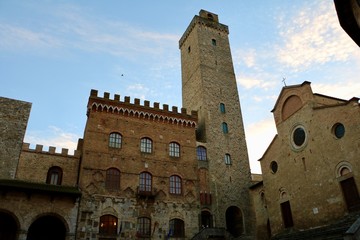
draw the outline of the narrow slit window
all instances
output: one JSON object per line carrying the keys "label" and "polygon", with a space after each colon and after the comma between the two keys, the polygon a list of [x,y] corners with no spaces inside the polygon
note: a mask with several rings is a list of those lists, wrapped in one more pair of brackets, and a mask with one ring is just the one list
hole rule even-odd
{"label": "narrow slit window", "polygon": [[221,113],[225,113],[226,112],[225,108],[225,104],[224,103],[220,103],[220,111]]}
{"label": "narrow slit window", "polygon": [[222,125],[222,129],[224,134],[227,134],[228,132],[228,127],[227,123],[223,122]]}
{"label": "narrow slit window", "polygon": [[225,158],[224,158],[226,166],[227,165],[231,165],[231,159],[230,154],[225,154]]}

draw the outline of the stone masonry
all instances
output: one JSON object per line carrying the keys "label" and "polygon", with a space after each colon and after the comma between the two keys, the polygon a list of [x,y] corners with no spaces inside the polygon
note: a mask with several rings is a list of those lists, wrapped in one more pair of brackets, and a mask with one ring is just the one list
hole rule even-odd
{"label": "stone masonry", "polygon": [[28,120],[30,112],[31,107],[31,103],[26,102],[2,97],[0,97],[0,178],[13,179],[15,176],[20,154]]}
{"label": "stone masonry", "polygon": [[[212,206],[204,206],[203,210],[210,211],[213,216],[215,226],[227,228],[234,236],[244,235],[252,236],[254,229],[254,223],[253,210],[248,189],[251,183],[251,177],[246,144],[239,99],[228,37],[229,31],[227,26],[220,23],[216,14],[201,10],[199,16],[195,16],[179,42],[181,53],[183,106],[199,112],[199,124],[197,130],[197,138],[198,144],[207,147],[208,166],[203,167],[209,174],[209,184],[213,199]],[[226,163],[224,158],[227,154],[231,159],[231,163]]]}

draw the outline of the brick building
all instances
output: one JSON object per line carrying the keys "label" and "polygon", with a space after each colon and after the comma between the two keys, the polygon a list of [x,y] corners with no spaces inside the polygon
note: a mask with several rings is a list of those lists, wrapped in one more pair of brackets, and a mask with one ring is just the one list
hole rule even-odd
{"label": "brick building", "polygon": [[2,163],[0,185],[0,239],[18,240],[47,239],[84,239],[182,239],[231,238],[254,239],[255,221],[249,190],[251,178],[240,106],[228,37],[228,27],[220,23],[216,14],[201,10],[199,16],[195,16],[179,42],[181,53],[183,93],[183,108],[171,107],[165,104],[152,103],[146,100],[141,104],[139,98],[132,101],[129,96],[122,99],[116,94],[112,97],[106,91],[101,97],[96,90],[91,90],[87,108],[87,120],[83,138],[79,140],[77,150],[70,156],[67,149],[63,149],[58,154],[53,146],[46,150],[39,144],[33,150],[23,140],[31,105],[20,101],[1,98],[1,120],[4,126],[0,150]]}

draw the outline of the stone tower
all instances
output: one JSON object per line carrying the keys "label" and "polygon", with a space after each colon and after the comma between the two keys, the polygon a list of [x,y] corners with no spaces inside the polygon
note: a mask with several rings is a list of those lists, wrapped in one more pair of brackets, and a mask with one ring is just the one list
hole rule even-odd
{"label": "stone tower", "polygon": [[179,47],[181,51],[182,81],[182,101],[185,108],[198,111],[197,145],[206,148],[206,164],[199,162],[199,171],[205,172],[206,182],[200,178],[200,193],[208,191],[211,200],[201,206],[202,210],[211,215],[210,226],[225,228],[235,236],[245,235],[249,236],[253,234],[254,218],[249,193],[249,189],[251,178],[245,135],[236,81],[228,38],[229,31],[226,25],[219,23],[217,15],[201,9],[199,16],[194,17],[179,42]]}

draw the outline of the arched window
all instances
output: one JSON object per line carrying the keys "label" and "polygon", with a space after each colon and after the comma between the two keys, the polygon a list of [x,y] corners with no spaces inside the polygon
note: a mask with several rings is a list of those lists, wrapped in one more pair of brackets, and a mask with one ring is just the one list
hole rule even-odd
{"label": "arched window", "polygon": [[109,168],[106,172],[106,177],[105,188],[109,190],[119,190],[120,188],[120,172],[118,169],[114,168]]}
{"label": "arched window", "polygon": [[137,235],[140,237],[150,237],[151,235],[151,222],[149,218],[143,217],[139,217],[137,221],[138,225],[138,230]]}
{"label": "arched window", "polygon": [[227,123],[223,122],[222,125],[222,129],[224,134],[227,134],[228,132],[228,127]]}
{"label": "arched window", "polygon": [[206,161],[207,159],[207,155],[206,148],[202,146],[198,146],[197,149],[197,159],[201,161]]}
{"label": "arched window", "polygon": [[46,182],[47,184],[60,185],[61,185],[62,179],[62,170],[61,168],[57,166],[53,166],[48,170]]}
{"label": "arched window", "polygon": [[169,155],[172,157],[180,157],[180,146],[179,144],[175,142],[171,142],[169,145]]}
{"label": "arched window", "polygon": [[122,138],[122,136],[118,133],[116,132],[114,132],[109,135],[109,147],[116,148],[121,148]]}
{"label": "arched window", "polygon": [[170,220],[169,225],[170,230],[169,230],[171,237],[173,237],[180,238],[185,237],[184,225],[184,221],[180,219],[175,218]]}
{"label": "arched window", "polygon": [[171,194],[175,194],[180,195],[182,192],[181,179],[180,177],[176,175],[172,175],[170,178],[170,192]]}
{"label": "arched window", "polygon": [[152,140],[149,138],[142,138],[141,140],[141,144],[140,149],[141,147],[141,152],[148,153],[152,153]]}
{"label": "arched window", "polygon": [[117,217],[116,217],[112,215],[104,215],[100,217],[99,234],[110,235],[116,236],[117,234],[117,227],[118,221]]}
{"label": "arched window", "polygon": [[139,191],[144,192],[151,192],[152,188],[152,175],[150,173],[146,172],[141,172],[143,173],[140,173]]}
{"label": "arched window", "polygon": [[230,154],[225,154],[224,161],[225,159],[225,164],[227,165],[231,165],[231,159]]}
{"label": "arched window", "polygon": [[226,112],[225,108],[225,104],[224,103],[220,103],[220,111],[221,113],[225,113]]}

